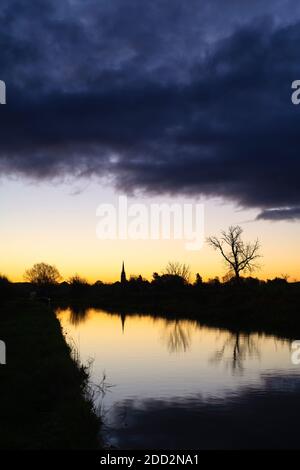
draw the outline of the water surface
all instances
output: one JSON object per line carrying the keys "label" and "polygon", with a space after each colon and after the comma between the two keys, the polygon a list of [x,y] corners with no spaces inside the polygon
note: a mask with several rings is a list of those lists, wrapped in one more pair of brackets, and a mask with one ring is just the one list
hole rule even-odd
{"label": "water surface", "polygon": [[142,315],[113,314],[97,309],[75,310],[67,309],[58,311],[58,316],[69,341],[76,344],[82,362],[92,361],[92,382],[100,383],[105,372],[106,394],[99,397],[99,405],[105,421],[103,431],[106,444],[122,449],[172,449],[275,448],[298,448],[297,423],[300,416],[300,367],[291,363],[291,350],[289,341],[261,334],[246,334],[206,327],[194,321],[182,320],[177,321]]}

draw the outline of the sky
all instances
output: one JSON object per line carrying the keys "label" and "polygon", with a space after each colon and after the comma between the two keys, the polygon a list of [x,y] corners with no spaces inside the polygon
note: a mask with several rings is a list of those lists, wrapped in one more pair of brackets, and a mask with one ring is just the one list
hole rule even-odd
{"label": "sky", "polygon": [[263,256],[258,277],[266,278],[288,274],[294,279],[300,279],[298,242],[299,238],[300,196],[298,179],[300,167],[299,150],[300,107],[291,103],[291,83],[300,78],[298,45],[300,38],[300,3],[287,0],[258,1],[218,0],[154,0],[147,2],[136,0],[55,0],[29,2],[18,0],[3,0],[0,7],[1,31],[0,79],[6,82],[7,104],[0,106],[0,203],[1,225],[0,270],[14,280],[22,280],[24,270],[39,260],[55,264],[65,279],[76,272],[93,281],[99,279],[110,281],[118,279],[123,258],[129,274],[141,274],[150,279],[154,270],[160,272],[170,259],[188,263],[193,273],[199,272],[205,278],[226,274],[226,270],[219,257],[206,245],[197,252],[186,251],[182,240],[123,240],[103,241],[96,238],[97,208],[101,203],[116,203],[118,195],[127,195],[133,203],[201,201],[204,205],[204,236],[214,235],[233,224],[242,225],[246,241],[259,238]]}

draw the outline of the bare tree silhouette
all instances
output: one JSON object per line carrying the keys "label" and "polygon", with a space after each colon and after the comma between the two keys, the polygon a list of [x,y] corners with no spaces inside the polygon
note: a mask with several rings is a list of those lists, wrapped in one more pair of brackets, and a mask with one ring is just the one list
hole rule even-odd
{"label": "bare tree silhouette", "polygon": [[189,283],[190,277],[190,267],[186,264],[178,262],[173,262],[169,261],[166,267],[165,266],[164,274],[172,275],[174,276],[178,276],[184,279],[185,283]]}
{"label": "bare tree silhouette", "polygon": [[228,274],[234,276],[238,283],[240,280],[240,275],[243,271],[252,273],[251,272],[260,266],[255,262],[260,256],[259,251],[260,247],[258,239],[253,243],[243,243],[242,237],[243,229],[239,226],[230,226],[227,232],[223,230],[220,238],[214,237],[208,237],[208,244],[221,253],[229,270]]}

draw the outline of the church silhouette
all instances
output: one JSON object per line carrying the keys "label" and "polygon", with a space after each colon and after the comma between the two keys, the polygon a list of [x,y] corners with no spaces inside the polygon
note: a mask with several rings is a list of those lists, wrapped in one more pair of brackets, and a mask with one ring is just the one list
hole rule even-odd
{"label": "church silhouette", "polygon": [[125,284],[127,281],[125,269],[124,265],[124,261],[123,260],[122,266],[121,277],[120,282],[121,280],[121,284]]}

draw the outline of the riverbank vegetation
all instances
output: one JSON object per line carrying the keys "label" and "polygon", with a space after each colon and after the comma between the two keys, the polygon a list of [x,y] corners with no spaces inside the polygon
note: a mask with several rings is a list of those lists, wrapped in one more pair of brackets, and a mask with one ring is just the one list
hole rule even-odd
{"label": "riverbank vegetation", "polygon": [[29,283],[18,283],[5,285],[5,295],[19,299],[24,302],[39,300],[54,307],[72,307],[74,311],[80,311],[89,307],[102,308],[111,311],[126,313],[148,313],[161,315],[171,318],[191,318],[208,325],[227,328],[233,330],[260,331],[286,337],[298,338],[300,334],[300,282],[288,282],[285,277],[264,281],[252,277],[240,278],[238,283],[229,279],[222,282],[217,278],[203,282],[200,275],[196,276],[195,282],[188,282],[178,274],[162,274],[154,273],[152,281],[145,280],[140,276],[132,277],[123,284],[119,282],[111,284],[106,284],[99,281],[91,285],[77,274],[68,282],[64,282],[39,288]]}
{"label": "riverbank vegetation", "polygon": [[181,288],[154,284],[138,285],[129,283],[125,286],[113,285],[89,286],[81,295],[76,295],[68,288],[63,288],[64,292],[57,293],[56,305],[60,307],[71,307],[73,311],[81,312],[88,307],[101,308],[110,311],[124,314],[137,313],[149,313],[173,319],[193,319],[209,326],[223,327],[233,331],[263,332],[289,338],[300,338],[300,285],[296,283],[289,283],[280,279],[267,283],[261,283],[249,279],[239,286],[229,284],[211,283],[203,283],[198,286],[182,286]]}
{"label": "riverbank vegetation", "polygon": [[[1,340],[6,343],[6,364],[0,367],[0,423],[0,449],[90,449],[99,447],[99,420],[96,416],[92,399],[87,394],[89,383],[88,369],[73,359],[70,348],[66,343],[58,320],[50,307],[39,302],[25,299],[3,301],[2,297],[0,321]],[[2,290],[5,283],[5,296],[11,297],[16,295],[16,289],[3,281]]]}

